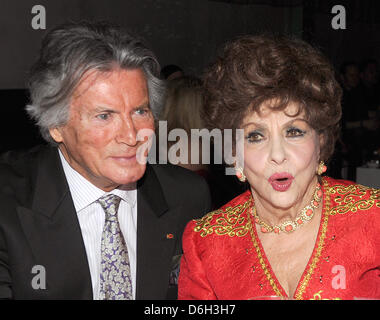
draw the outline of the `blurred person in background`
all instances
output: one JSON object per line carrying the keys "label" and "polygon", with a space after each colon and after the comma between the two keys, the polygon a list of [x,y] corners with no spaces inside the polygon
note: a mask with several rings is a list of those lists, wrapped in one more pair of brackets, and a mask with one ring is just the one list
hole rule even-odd
{"label": "blurred person in background", "polygon": [[[202,157],[202,140],[198,134],[199,130],[204,129],[204,123],[201,115],[203,106],[202,83],[200,79],[192,76],[184,76],[168,81],[166,97],[164,107],[160,117],[160,121],[166,121],[168,133],[178,128],[185,131],[187,139],[182,139],[178,136],[176,141],[168,141],[168,151],[175,145],[176,155],[182,159],[177,163],[173,163],[195,172],[207,178],[208,164],[203,164]],[[192,151],[196,156],[196,161],[191,161],[191,155]],[[192,144],[193,140],[197,144]],[[197,148],[196,151],[192,149]]]}

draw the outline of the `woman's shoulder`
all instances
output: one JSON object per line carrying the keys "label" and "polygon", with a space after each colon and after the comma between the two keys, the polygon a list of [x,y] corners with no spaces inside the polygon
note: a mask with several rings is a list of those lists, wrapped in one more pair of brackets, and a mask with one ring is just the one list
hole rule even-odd
{"label": "woman's shoulder", "polygon": [[380,189],[378,189],[362,185],[357,183],[353,181],[342,179],[336,179],[331,177],[325,176],[322,179],[324,183],[330,187],[341,186],[355,186],[359,188],[363,188],[368,189],[375,190],[379,191]]}
{"label": "woman's shoulder", "polygon": [[244,236],[249,230],[247,224],[248,223],[247,212],[251,206],[252,197],[250,191],[248,190],[236,197],[218,209],[210,212],[201,218],[193,220],[189,223],[188,228],[193,232],[198,233],[202,237],[213,235],[227,235],[231,237],[234,236]]}
{"label": "woman's shoulder", "polygon": [[323,179],[324,192],[330,199],[330,215],[335,215],[354,214],[359,212],[378,213],[378,217],[380,218],[380,189],[377,189],[361,185],[351,181],[345,180],[341,180],[325,177]]}

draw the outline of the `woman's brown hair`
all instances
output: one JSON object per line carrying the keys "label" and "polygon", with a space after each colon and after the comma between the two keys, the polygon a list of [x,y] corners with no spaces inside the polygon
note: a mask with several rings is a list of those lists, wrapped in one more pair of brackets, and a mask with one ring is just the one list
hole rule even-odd
{"label": "woman's brown hair", "polygon": [[327,161],[332,154],[339,131],[339,123],[341,115],[341,100],[342,90],[335,77],[334,69],[326,57],[317,49],[301,40],[287,37],[260,35],[258,36],[243,36],[226,44],[217,60],[206,72],[204,76],[204,107],[205,117],[208,128],[238,129],[246,115],[254,111],[259,112],[261,105],[265,102],[271,101],[271,107],[275,110],[285,110],[289,103],[296,103],[299,107],[298,113],[304,112],[305,118],[314,130],[322,135],[321,160]]}

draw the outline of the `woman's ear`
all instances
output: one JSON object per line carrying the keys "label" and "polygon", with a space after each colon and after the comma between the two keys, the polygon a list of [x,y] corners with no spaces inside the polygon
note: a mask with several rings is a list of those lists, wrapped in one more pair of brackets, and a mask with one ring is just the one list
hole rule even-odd
{"label": "woman's ear", "polygon": [[321,133],[319,135],[319,144],[318,159],[321,160],[321,150],[324,148],[325,140],[326,142],[325,135]]}

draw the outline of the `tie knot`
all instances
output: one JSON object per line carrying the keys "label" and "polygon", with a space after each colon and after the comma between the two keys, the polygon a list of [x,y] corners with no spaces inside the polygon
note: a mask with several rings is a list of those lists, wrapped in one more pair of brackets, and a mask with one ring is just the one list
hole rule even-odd
{"label": "tie knot", "polygon": [[116,217],[121,199],[120,197],[112,194],[108,194],[98,199],[98,201],[102,207],[106,215],[106,219],[110,218],[111,217]]}

